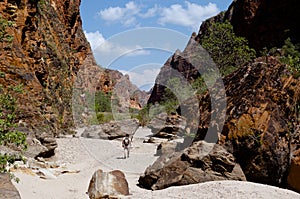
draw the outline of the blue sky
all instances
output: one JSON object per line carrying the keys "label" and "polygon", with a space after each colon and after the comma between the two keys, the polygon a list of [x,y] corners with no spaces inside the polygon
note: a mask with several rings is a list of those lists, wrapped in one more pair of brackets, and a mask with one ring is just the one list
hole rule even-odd
{"label": "blue sky", "polygon": [[131,80],[139,87],[144,89],[148,89],[152,86],[160,68],[171,55],[178,49],[183,50],[191,34],[198,31],[202,21],[215,15],[222,11],[227,9],[232,0],[210,0],[186,1],[170,0],[166,1],[150,0],[129,1],[123,0],[82,0],[80,10],[83,23],[83,28],[86,36],[91,45],[93,51],[97,62],[100,66],[118,70],[129,75]]}

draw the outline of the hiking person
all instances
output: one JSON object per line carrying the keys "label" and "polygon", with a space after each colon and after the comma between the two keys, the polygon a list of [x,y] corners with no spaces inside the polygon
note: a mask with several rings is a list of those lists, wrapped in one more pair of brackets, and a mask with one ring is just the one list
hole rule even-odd
{"label": "hiking person", "polygon": [[122,142],[122,146],[124,149],[124,159],[126,159],[126,154],[128,159],[129,157],[129,153],[130,149],[131,141],[129,138],[129,134],[125,134],[127,135],[123,138]]}

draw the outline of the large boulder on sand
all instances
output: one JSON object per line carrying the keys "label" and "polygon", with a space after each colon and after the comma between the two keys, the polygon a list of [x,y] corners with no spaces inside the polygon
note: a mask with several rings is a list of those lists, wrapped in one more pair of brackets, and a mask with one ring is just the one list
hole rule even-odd
{"label": "large boulder on sand", "polygon": [[138,120],[134,119],[126,119],[128,120],[115,121],[111,121],[111,122],[99,125],[92,125],[86,128],[83,132],[81,136],[84,137],[88,138],[101,139],[108,139],[110,140],[125,137],[126,133],[127,134],[133,135],[137,129],[139,125]]}
{"label": "large boulder on sand", "polygon": [[111,198],[117,198],[122,195],[129,195],[129,192],[128,183],[123,172],[118,170],[116,170],[109,172],[104,172],[100,169],[93,174],[93,175],[88,188],[88,194],[90,199]]}
{"label": "large boulder on sand", "polygon": [[186,185],[209,181],[222,180],[236,180],[245,181],[246,179],[244,174],[239,164],[236,163],[234,156],[218,144],[212,144],[201,141],[193,143],[191,147],[187,148],[182,152],[177,152],[170,154],[163,155],[157,159],[157,160],[152,166],[148,167],[143,175],[139,179],[139,186],[145,188],[154,190],[163,189],[171,186]]}
{"label": "large boulder on sand", "polygon": [[0,198],[7,199],[21,199],[20,195],[18,191],[12,183],[10,178],[8,174],[6,173],[0,173]]}

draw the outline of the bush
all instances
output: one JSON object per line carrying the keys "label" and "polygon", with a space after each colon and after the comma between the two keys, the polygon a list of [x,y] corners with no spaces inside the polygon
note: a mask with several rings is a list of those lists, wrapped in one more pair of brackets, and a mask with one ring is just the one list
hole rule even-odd
{"label": "bush", "polygon": [[248,42],[245,38],[236,36],[234,32],[231,24],[227,21],[223,23],[213,23],[210,27],[207,32],[204,36],[200,43],[203,47],[203,48],[207,50],[216,64],[220,71],[223,76],[230,74],[240,66],[247,62],[248,62],[254,59],[256,54],[255,50],[248,46]]}
{"label": "bush", "polygon": [[100,112],[102,113],[97,113],[96,115],[98,123],[103,124],[103,123],[107,123],[113,120],[114,120],[113,116],[111,112]]}
{"label": "bush", "polygon": [[288,65],[290,71],[296,79],[297,78],[300,76],[300,49],[299,45],[294,45],[289,37],[285,42],[282,48],[282,53],[281,62]]}
{"label": "bush", "polygon": [[176,113],[176,111],[179,105],[179,102],[176,95],[170,90],[172,89],[166,88],[165,87],[165,91],[163,95],[163,99],[162,106],[164,106],[164,110],[168,113],[166,114]]}
{"label": "bush", "polygon": [[135,118],[139,120],[141,126],[145,126],[157,115],[165,111],[165,107],[162,106],[157,104],[153,105],[154,104],[148,104],[140,110],[139,111]]}
{"label": "bush", "polygon": [[137,120],[138,118],[140,125],[144,127],[145,126],[150,122],[149,109],[149,107],[151,106],[147,105],[140,110],[139,111],[136,117]]}
{"label": "bush", "polygon": [[3,19],[0,15],[0,42],[7,42],[11,43],[13,40],[13,36],[9,34],[8,35],[7,29],[8,27],[12,27],[13,23],[12,21],[7,21],[9,20]]}
{"label": "bush", "polygon": [[[9,87],[6,91],[1,85],[0,90],[0,145],[7,147],[13,147],[18,150],[22,151],[26,149],[27,147],[26,139],[26,135],[21,132],[14,130],[17,125],[16,117],[17,111],[17,101],[13,94],[21,92],[21,86],[15,87]],[[16,155],[6,154],[0,153],[0,172],[8,172],[5,166],[13,164],[17,160],[23,160],[23,157],[20,155]]]}

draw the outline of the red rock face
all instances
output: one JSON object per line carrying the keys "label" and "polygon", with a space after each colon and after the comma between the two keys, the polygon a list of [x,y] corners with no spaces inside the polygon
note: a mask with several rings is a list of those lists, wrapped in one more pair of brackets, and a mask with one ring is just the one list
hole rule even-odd
{"label": "red rock face", "polygon": [[20,119],[33,128],[50,128],[56,134],[61,130],[66,129],[72,125],[70,99],[72,95],[72,87],[76,77],[77,71],[82,67],[89,67],[95,63],[91,50],[82,30],[79,10],[80,0],[69,0],[65,1],[53,0],[48,0],[34,1],[30,0],[20,1],[5,0],[0,2],[0,11],[2,18],[12,22],[14,26],[6,28],[7,33],[13,37],[12,43],[6,42],[1,42],[1,52],[0,59],[1,71],[6,75],[0,79],[0,83],[5,86],[23,84],[24,94],[18,97],[21,111]]}
{"label": "red rock face", "polygon": [[[300,42],[300,32],[299,21],[300,15],[299,11],[300,7],[300,2],[296,0],[289,0],[285,1],[275,0],[234,0],[224,15],[219,15],[207,21],[223,21],[228,20],[233,26],[236,34],[247,38],[251,47],[255,48],[258,52],[265,47],[271,48],[272,47],[281,47],[285,39],[289,37],[296,42]],[[199,37],[204,33],[207,26],[207,22],[204,22],[200,28]]]}
{"label": "red rock face", "polygon": [[[299,137],[299,119],[295,113],[295,105],[299,104],[300,92],[299,80],[290,75],[286,66],[280,63],[279,58],[269,57],[268,61],[263,57],[240,68],[232,74],[224,78],[227,99],[227,112],[224,127],[220,130],[216,124],[214,130],[219,134],[219,144],[227,146],[237,159],[246,175],[247,180],[279,186],[285,186],[288,182],[290,186],[299,191],[299,181],[295,180],[297,176],[299,161],[299,153],[294,153],[300,148]],[[284,40],[288,37],[295,41],[300,41],[300,33],[298,24],[300,1],[245,0],[237,0],[232,3],[228,11],[210,19],[202,24],[198,35],[193,34],[191,39],[200,42],[207,29],[211,23],[229,20],[233,25],[234,29],[238,35],[246,37],[252,47],[259,51],[264,47],[282,46]],[[209,123],[218,124],[219,121],[210,121],[212,114],[219,114],[218,111],[211,112],[210,96],[208,92],[200,98],[199,109],[200,114],[198,130],[196,140],[202,140],[206,135]],[[157,81],[167,67],[175,69],[188,79],[194,75],[193,71],[188,68],[188,63],[176,61],[175,55],[166,62],[157,79]],[[156,83],[149,101],[153,103],[160,100],[165,89]],[[291,161],[293,166],[289,172]]]}
{"label": "red rock face", "polygon": [[300,97],[299,88],[299,81],[288,75],[287,68],[274,58],[269,58],[269,64],[264,63],[263,59],[259,59],[251,65],[240,69],[231,75],[225,78],[224,83],[226,87],[227,99],[227,119],[222,133],[226,138],[224,139],[232,144],[234,154],[238,159],[248,180],[251,181],[265,183],[273,185],[285,186],[286,180],[290,165],[290,155],[300,146],[298,141],[299,131],[294,131],[294,128],[297,124],[297,119],[294,111],[296,104]]}
{"label": "red rock face", "polygon": [[[299,120],[295,108],[299,102],[300,94],[300,89],[299,80],[289,75],[286,65],[280,63],[278,59],[273,57],[268,57],[268,65],[265,61],[265,58],[258,58],[255,62],[247,64],[223,79],[226,91],[226,98],[227,102],[225,123],[223,129],[218,129],[219,117],[211,121],[211,114],[220,114],[217,112],[211,112],[211,107],[210,96],[208,92],[200,98],[199,108],[200,112],[199,124],[197,136],[194,141],[203,139],[206,135],[209,123],[215,124],[215,133],[219,133],[219,144],[226,146],[233,153],[244,172],[248,181],[251,181],[279,186],[286,186],[286,182],[293,188],[298,189],[299,185],[299,181],[295,181],[297,175],[299,159],[299,150],[300,146],[299,139],[300,134],[299,127]],[[294,163],[290,170],[290,162]],[[217,106],[223,102],[220,99]],[[289,174],[289,182],[286,181]]]}

